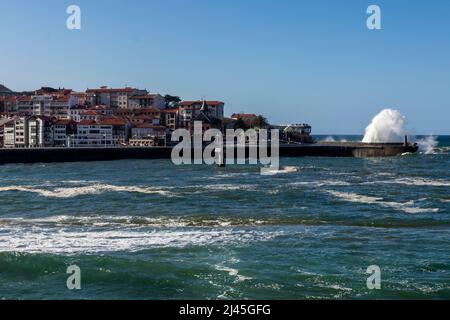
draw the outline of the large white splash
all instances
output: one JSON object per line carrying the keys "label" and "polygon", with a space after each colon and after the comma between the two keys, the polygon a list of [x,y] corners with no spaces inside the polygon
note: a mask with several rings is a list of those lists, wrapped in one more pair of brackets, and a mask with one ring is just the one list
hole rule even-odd
{"label": "large white splash", "polygon": [[365,135],[363,139],[363,143],[390,143],[403,142],[406,131],[406,118],[397,110],[390,109],[386,109],[381,111],[378,115],[374,117],[370,125],[366,128]]}
{"label": "large white splash", "polygon": [[416,143],[418,144],[419,148],[419,152],[426,154],[432,154],[434,153],[437,146],[438,146],[438,142],[436,137],[431,135],[422,139],[417,140]]}

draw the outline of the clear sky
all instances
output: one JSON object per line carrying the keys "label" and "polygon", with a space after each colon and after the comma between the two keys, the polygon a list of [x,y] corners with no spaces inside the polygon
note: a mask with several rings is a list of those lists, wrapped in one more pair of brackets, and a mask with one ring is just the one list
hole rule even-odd
{"label": "clear sky", "polygon": [[[0,82],[13,90],[30,90],[45,86],[64,87],[79,90],[103,85],[144,87],[152,92],[180,95],[184,100],[205,98],[225,101],[227,114],[241,111],[264,114],[274,123],[310,122],[315,133],[362,133],[374,115],[386,107],[399,109],[408,119],[409,129],[421,134],[450,134],[450,0],[397,0],[393,1],[361,0],[144,0],[113,1],[98,0],[0,0]],[[372,31],[366,28],[366,10],[369,4],[380,5],[382,12],[382,30]],[[66,27],[66,8],[73,3],[81,7],[83,29],[70,31]]]}

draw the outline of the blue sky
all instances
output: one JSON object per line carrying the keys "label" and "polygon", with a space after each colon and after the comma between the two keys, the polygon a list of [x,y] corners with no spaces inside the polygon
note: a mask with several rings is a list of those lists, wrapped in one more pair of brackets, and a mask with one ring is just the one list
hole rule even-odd
{"label": "blue sky", "polygon": [[[420,134],[449,134],[450,104],[450,1],[397,0],[393,1],[331,0],[141,0],[116,1],[96,0],[0,0],[0,82],[14,90],[27,90],[45,86],[61,86],[78,90],[104,85],[115,86],[129,85],[164,94],[176,94],[187,100],[205,97],[226,102],[226,113],[245,111],[264,114],[274,123],[310,122],[315,133],[362,133],[374,115],[386,107],[399,109],[408,119],[409,129]],[[366,28],[366,10],[369,4],[378,4],[382,11],[382,30],[372,32]],[[80,5],[82,12],[82,31],[69,31],[66,27],[66,8],[71,4]]]}

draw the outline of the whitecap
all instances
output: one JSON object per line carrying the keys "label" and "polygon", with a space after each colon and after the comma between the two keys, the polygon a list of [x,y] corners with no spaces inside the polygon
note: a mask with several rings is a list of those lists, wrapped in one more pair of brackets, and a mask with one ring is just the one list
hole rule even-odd
{"label": "whitecap", "polygon": [[419,178],[406,177],[404,178],[400,178],[392,180],[373,181],[367,182],[365,182],[361,183],[366,185],[375,184],[397,184],[411,186],[425,186],[442,187],[446,187],[450,186],[450,181],[446,180],[435,179]]}
{"label": "whitecap", "polygon": [[63,254],[69,255],[78,254],[91,254],[105,252],[135,252],[153,248],[170,247],[180,248],[192,246],[233,245],[244,245],[251,242],[268,241],[279,235],[279,232],[269,232],[234,230],[147,230],[133,228],[110,230],[106,230],[79,228],[49,228],[38,226],[27,228],[21,226],[13,227],[9,226],[6,228],[0,227],[0,252],[40,253]]}
{"label": "whitecap", "polygon": [[414,207],[414,201],[410,201],[405,203],[402,203],[390,201],[384,201],[384,199],[380,197],[376,197],[356,194],[354,193],[343,192],[333,191],[326,191],[335,197],[347,201],[355,203],[368,204],[376,204],[384,207],[388,207],[397,210],[412,214],[425,213],[434,213],[439,212],[439,208],[426,208]]}
{"label": "whitecap", "polygon": [[236,282],[241,282],[254,279],[252,277],[244,276],[239,274],[239,270],[233,268],[216,265],[215,268],[215,270],[225,272],[229,274],[230,276],[235,277],[236,277]]}
{"label": "whitecap", "polygon": [[85,195],[96,195],[109,192],[123,192],[147,194],[158,194],[164,196],[174,196],[170,191],[158,188],[131,186],[120,186],[105,184],[94,184],[89,186],[67,187],[62,187],[51,189],[46,189],[27,186],[12,186],[0,187],[0,192],[11,192],[11,191],[35,193],[43,197],[54,198],[73,198]]}

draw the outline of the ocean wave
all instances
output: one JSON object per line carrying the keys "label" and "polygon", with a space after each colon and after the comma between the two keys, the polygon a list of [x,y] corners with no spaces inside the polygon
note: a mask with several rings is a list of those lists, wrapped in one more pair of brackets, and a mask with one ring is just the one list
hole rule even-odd
{"label": "ocean wave", "polygon": [[240,274],[239,275],[239,270],[234,268],[222,266],[223,265],[216,265],[215,268],[215,270],[228,273],[229,276],[234,277],[236,278],[236,282],[241,282],[250,280],[254,279],[252,277],[244,276]]}
{"label": "ocean wave", "polygon": [[234,230],[187,230],[183,231],[161,230],[150,230],[146,231],[130,229],[124,230],[86,230],[82,228],[68,230],[40,227],[25,228],[20,227],[12,228],[0,228],[0,252],[39,253],[64,254],[68,255],[79,254],[90,254],[106,252],[136,252],[153,248],[169,247],[180,248],[192,246],[231,245],[244,245],[251,242],[268,241],[282,234],[281,232],[269,232]]}
{"label": "ocean wave", "polygon": [[441,187],[445,186],[446,187],[450,186],[450,181],[444,180],[437,180],[422,178],[401,178],[393,181],[392,183],[408,185],[421,186],[432,186]]}
{"label": "ocean wave", "polygon": [[293,182],[286,184],[289,186],[303,186],[313,187],[334,186],[349,186],[352,184],[346,181],[342,180],[329,179],[331,180],[327,180],[307,181],[301,181]]}
{"label": "ocean wave", "polygon": [[179,230],[186,229],[193,230],[216,229],[227,229],[246,228],[256,230],[261,230],[266,227],[271,228],[277,228],[287,226],[315,227],[330,226],[348,227],[393,228],[411,228],[429,226],[433,226],[437,227],[448,226],[448,222],[432,220],[422,220],[418,223],[405,220],[398,221],[394,220],[367,220],[366,218],[346,220],[326,219],[305,219],[305,217],[262,217],[258,218],[240,217],[208,217],[202,216],[180,217],[161,216],[159,217],[125,216],[100,215],[88,216],[72,216],[60,215],[40,218],[0,218],[0,228],[11,228],[18,227],[26,229],[31,227],[50,228],[74,228],[82,227],[87,229],[92,228],[127,229],[131,228],[138,229],[146,229],[150,228],[159,230],[164,229]]}
{"label": "ocean wave", "polygon": [[109,192],[127,192],[131,193],[154,194],[158,194],[164,196],[174,196],[170,191],[157,188],[130,186],[121,186],[106,184],[94,184],[88,186],[66,187],[61,187],[50,189],[46,189],[29,186],[10,186],[0,187],[0,192],[10,192],[14,191],[19,192],[26,192],[35,193],[43,197],[52,198],[73,198],[85,195],[96,195]]}
{"label": "ocean wave", "polygon": [[300,168],[295,166],[285,166],[277,169],[275,168],[264,168],[264,175],[268,175],[285,174],[294,173],[300,171]]}
{"label": "ocean wave", "polygon": [[419,178],[406,177],[404,178],[400,178],[392,180],[374,181],[363,182],[362,184],[366,185],[379,184],[397,184],[411,186],[425,186],[442,187],[446,187],[450,186],[450,181],[446,180]]}
{"label": "ocean wave", "polygon": [[441,210],[437,208],[422,208],[414,206],[415,202],[411,201],[404,203],[395,202],[391,201],[384,201],[384,198],[356,194],[354,193],[343,192],[333,191],[328,191],[326,192],[335,197],[349,202],[365,204],[376,204],[384,207],[388,207],[397,210],[412,214],[425,213],[436,213]]}
{"label": "ocean wave", "polygon": [[281,225],[289,223],[295,224],[294,221],[288,220],[266,219],[267,220],[248,218],[228,218],[220,217],[216,218],[196,217],[187,218],[181,217],[153,217],[131,216],[113,216],[109,215],[89,216],[73,216],[62,215],[39,218],[0,218],[0,226],[4,225],[17,226],[38,226],[42,225],[65,226],[108,227],[141,227],[164,228],[215,228],[238,227],[249,227]]}
{"label": "ocean wave", "polygon": [[200,189],[198,188],[202,189],[193,193],[203,193],[206,191],[254,191],[258,190],[256,185],[246,184],[207,184],[209,185],[197,186],[187,186],[182,188],[186,189],[193,188]]}

